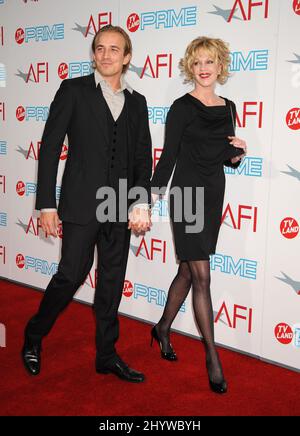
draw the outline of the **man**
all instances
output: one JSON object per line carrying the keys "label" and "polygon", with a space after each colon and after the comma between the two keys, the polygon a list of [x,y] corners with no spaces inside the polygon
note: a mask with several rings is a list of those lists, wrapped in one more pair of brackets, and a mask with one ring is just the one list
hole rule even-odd
{"label": "man", "polygon": [[[47,234],[56,236],[60,218],[63,226],[62,255],[57,272],[52,278],[45,292],[37,314],[30,319],[25,330],[25,340],[22,352],[23,362],[30,375],[37,375],[40,371],[42,338],[47,335],[61,311],[69,304],[78,288],[84,281],[93,263],[95,245],[98,251],[98,280],[95,292],[94,307],[96,318],[96,371],[100,373],[112,373],[127,381],[140,383],[145,379],[143,374],[128,367],[117,354],[115,347],[119,334],[119,327],[117,313],[121,298],[129,248],[130,228],[137,232],[147,230],[151,224],[146,204],[136,205],[130,213],[129,222],[99,222],[96,218],[97,199],[96,194],[97,189],[106,186],[117,188],[120,179],[125,179],[129,187],[144,187],[150,195],[150,181],[152,164],[151,145],[146,100],[142,95],[132,90],[123,77],[129,65],[132,51],[131,42],[126,32],[118,26],[104,26],[95,36],[92,45],[95,72],[88,76],[63,81],[52,103],[43,135],[39,161],[36,208],[41,210],[41,226]],[[57,171],[62,142],[67,133],[69,142],[69,152],[63,176],[60,201],[57,212],[55,193]]]}

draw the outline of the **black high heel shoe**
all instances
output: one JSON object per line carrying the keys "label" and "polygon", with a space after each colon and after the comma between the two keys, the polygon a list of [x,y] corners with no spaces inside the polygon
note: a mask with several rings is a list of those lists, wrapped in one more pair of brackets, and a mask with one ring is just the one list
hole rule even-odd
{"label": "black high heel shoe", "polygon": [[212,382],[209,378],[209,384],[212,391],[219,394],[223,394],[227,392],[227,384],[225,380],[221,380],[223,381],[219,383]]}
{"label": "black high heel shoe", "polygon": [[160,348],[161,352],[161,357],[164,359],[171,361],[177,361],[178,359],[171,345],[170,346],[172,350],[173,351],[167,352],[162,351],[162,344],[159,338],[156,330],[154,325],[154,327],[151,330],[151,340],[150,344],[152,348],[153,343],[153,339],[155,339],[157,342]]}
{"label": "black high heel shoe", "polygon": [[206,362],[206,366],[208,373],[209,384],[212,391],[219,394],[223,394],[227,392],[227,383],[225,379],[224,380],[224,377],[222,381],[218,383],[214,382],[210,379],[208,367],[208,362]]}

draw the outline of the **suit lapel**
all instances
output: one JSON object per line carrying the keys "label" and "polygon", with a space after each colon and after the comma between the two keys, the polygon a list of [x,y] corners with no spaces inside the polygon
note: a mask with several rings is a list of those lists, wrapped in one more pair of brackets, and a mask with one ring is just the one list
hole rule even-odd
{"label": "suit lapel", "polygon": [[126,105],[126,119],[127,129],[128,147],[129,157],[132,156],[131,151],[134,152],[133,130],[136,128],[136,121],[138,118],[138,114],[135,112],[137,111],[136,106],[136,101],[132,94],[126,89],[125,88],[124,95],[125,93]]}

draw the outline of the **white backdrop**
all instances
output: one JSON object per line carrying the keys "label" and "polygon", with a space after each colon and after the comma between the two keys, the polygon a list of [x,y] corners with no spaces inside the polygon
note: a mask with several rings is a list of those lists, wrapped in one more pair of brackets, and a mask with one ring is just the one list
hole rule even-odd
{"label": "white backdrop", "polygon": [[[153,145],[154,167],[162,150],[165,118],[172,101],[190,89],[179,74],[178,63],[189,41],[201,34],[221,38],[230,43],[232,59],[230,81],[217,90],[219,94],[234,100],[237,106],[237,135],[247,140],[249,153],[237,171],[226,169],[226,191],[223,219],[216,255],[211,257],[212,291],[217,342],[296,369],[300,369],[300,276],[298,264],[299,248],[299,200],[300,166],[299,152],[300,106],[300,53],[299,49],[300,25],[300,0],[161,0],[147,1],[91,0],[84,2],[49,0],[0,0],[0,276],[45,289],[59,262],[60,239],[45,238],[39,226],[38,215],[34,208],[39,143],[51,101],[62,79],[89,74],[91,57],[90,46],[96,30],[109,23],[121,25],[130,33],[134,49],[133,58],[126,80],[147,98]],[[177,269],[172,238],[167,215],[167,204],[164,198],[156,207],[153,216],[163,218],[164,223],[154,223],[152,231],[139,238],[132,236],[129,260],[120,311],[154,323],[161,317],[170,283]],[[193,335],[197,335],[189,296],[173,324],[174,329]],[[94,265],[84,285],[76,295],[77,299],[92,303],[96,277]],[[63,146],[57,186],[58,198],[61,176],[67,153],[67,137]]]}

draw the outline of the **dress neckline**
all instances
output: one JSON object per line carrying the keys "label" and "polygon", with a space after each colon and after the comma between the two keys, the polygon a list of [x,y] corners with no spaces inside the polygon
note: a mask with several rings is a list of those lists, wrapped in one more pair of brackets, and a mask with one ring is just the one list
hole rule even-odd
{"label": "dress neckline", "polygon": [[200,103],[203,107],[207,108],[211,108],[226,107],[228,104],[228,99],[224,97],[219,96],[217,96],[221,98],[225,101],[225,105],[206,105],[200,100],[196,97],[195,97],[189,93],[185,94],[189,96],[193,99]]}

